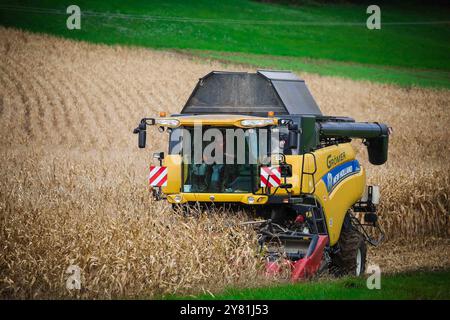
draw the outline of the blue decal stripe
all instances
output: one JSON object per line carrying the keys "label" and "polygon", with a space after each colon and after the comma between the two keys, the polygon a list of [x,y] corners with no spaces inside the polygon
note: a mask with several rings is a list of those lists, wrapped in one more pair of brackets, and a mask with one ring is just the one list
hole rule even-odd
{"label": "blue decal stripe", "polygon": [[322,177],[322,180],[325,184],[329,194],[334,188],[337,185],[345,178],[358,172],[360,172],[360,163],[356,160],[352,160],[339,165],[334,168],[328,172]]}

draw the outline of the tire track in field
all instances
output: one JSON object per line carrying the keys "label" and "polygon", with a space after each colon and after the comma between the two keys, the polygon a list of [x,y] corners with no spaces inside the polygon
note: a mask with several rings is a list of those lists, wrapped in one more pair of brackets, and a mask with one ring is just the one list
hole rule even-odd
{"label": "tire track in field", "polygon": [[102,126],[105,121],[105,116],[109,117],[107,112],[103,107],[103,102],[102,95],[96,94],[97,91],[91,90],[97,86],[97,85],[87,79],[86,75],[82,74],[86,71],[81,68],[68,68],[65,63],[58,66],[58,67],[67,79],[71,79],[73,81],[68,81],[73,88],[71,89],[80,101],[81,106],[80,110],[82,114],[81,116],[85,123],[89,132],[88,137],[91,146],[95,146],[97,145],[102,146],[107,145],[108,138],[105,135],[99,134],[99,127]]}
{"label": "tire track in field", "polygon": [[[110,130],[99,131],[99,129],[112,123],[109,107],[109,99],[105,89],[100,83],[103,81],[93,70],[86,70],[80,67],[79,71],[74,71],[66,67],[65,68],[66,72],[71,74],[71,76],[75,78],[72,84],[76,89],[76,92],[79,92],[79,96],[82,96],[85,101],[87,106],[86,111],[93,117],[86,117],[95,120],[89,122],[91,123],[94,135],[90,142],[97,140],[93,145],[97,145],[105,148],[114,138],[110,131]],[[89,81],[91,76],[95,80]]]}
{"label": "tire track in field", "polygon": [[105,140],[103,135],[99,135],[97,128],[100,119],[97,112],[91,107],[92,103],[90,103],[91,99],[87,95],[83,93],[83,89],[82,85],[80,85],[79,81],[74,81],[73,85],[75,90],[80,93],[80,99],[82,102],[82,107],[83,105],[82,111],[85,116],[86,120],[86,124],[89,131],[89,146],[93,147],[99,144],[104,145],[106,140]]}
{"label": "tire track in field", "polygon": [[90,81],[85,76],[75,71],[72,75],[78,79],[75,86],[83,97],[83,99],[87,101],[87,106],[86,110],[93,117],[89,117],[94,120],[90,122],[93,126],[94,135],[93,140],[94,142],[92,146],[96,146],[104,148],[113,138],[109,131],[100,129],[112,121],[106,105],[107,101],[103,92],[99,87],[97,81]]}
{"label": "tire track in field", "polygon": [[70,128],[76,139],[72,142],[76,145],[82,144],[86,144],[86,140],[90,142],[93,141],[92,131],[90,126],[87,125],[85,116],[83,110],[79,92],[75,89],[73,83],[69,79],[68,72],[61,71],[59,67],[57,67],[59,75],[57,78],[61,80],[57,82],[61,87],[61,91],[67,92],[69,93],[68,98],[69,100],[64,103],[63,107],[65,115],[65,118],[70,120]]}
{"label": "tire track in field", "polygon": [[[129,137],[132,129],[135,125],[136,120],[131,115],[136,114],[137,108],[141,103],[131,89],[136,83],[138,87],[142,87],[139,80],[141,72],[129,73],[115,61],[105,60],[101,61],[109,68],[103,67],[99,68],[109,70],[104,82],[110,86],[114,94],[110,94],[116,98],[113,98],[115,110],[119,118],[122,129],[121,130],[122,133],[120,139],[122,145],[129,143]],[[128,69],[131,67],[127,64]]]}
{"label": "tire track in field", "polygon": [[49,94],[47,88],[42,84],[46,82],[44,78],[40,76],[40,72],[29,72],[23,71],[28,69],[28,66],[20,61],[11,57],[10,56],[10,60],[14,62],[16,65],[21,66],[21,71],[24,76],[26,80],[25,83],[29,82],[31,87],[32,87],[32,91],[28,92],[26,96],[36,96],[37,102],[35,113],[36,122],[38,125],[38,130],[36,130],[39,134],[41,140],[46,141],[50,138],[49,129],[45,122],[46,116],[46,111],[45,113],[46,106],[50,103],[52,99]]}
{"label": "tire track in field", "polygon": [[[115,123],[116,126],[125,127],[128,119],[127,113],[129,114],[130,109],[128,104],[130,99],[128,91],[126,87],[120,86],[121,80],[117,79],[122,75],[121,74],[113,71],[112,64],[107,64],[105,60],[97,67],[102,70],[109,70],[105,73],[103,73],[101,78],[99,78],[99,83],[101,83],[103,88],[104,92],[108,94],[109,100],[112,104],[112,112],[117,119]],[[128,108],[124,108],[125,105]]]}
{"label": "tire track in field", "polygon": [[110,77],[104,82],[109,85],[114,93],[115,93],[116,99],[114,99],[115,112],[117,113],[119,119],[120,129],[122,133],[120,140],[120,145],[127,145],[133,126],[132,120],[130,116],[134,113],[132,110],[134,105],[138,105],[138,103],[135,99],[131,93],[127,84],[123,82],[122,77],[120,77],[121,73],[113,67],[113,71]]}
{"label": "tire track in field", "polygon": [[[129,95],[132,96],[136,103],[136,105],[131,108],[130,112],[133,118],[132,121],[138,121],[138,118],[142,118],[142,112],[148,103],[148,98],[143,92],[144,85],[141,80],[142,75],[148,69],[137,66],[135,61],[127,59],[125,66],[114,64],[114,68],[122,74],[123,72],[127,73],[132,81],[132,83],[128,82],[127,86],[130,91]],[[124,81],[125,79],[120,78]]]}
{"label": "tire track in field", "polygon": [[2,143],[13,140],[10,134],[13,132],[11,124],[13,123],[13,112],[12,112],[14,101],[14,93],[12,90],[15,86],[9,78],[7,74],[4,70],[2,65],[0,63],[0,76],[2,103],[3,111],[3,115],[0,119],[0,130],[2,139]]}
{"label": "tire track in field", "polygon": [[[96,68],[93,70],[96,75],[92,75],[94,79],[89,83],[94,86],[99,96],[99,104],[92,107],[93,112],[101,112],[104,117],[99,117],[100,121],[97,126],[106,128],[105,132],[108,142],[116,144],[118,139],[115,135],[117,125],[121,128],[123,120],[121,113],[120,106],[118,106],[117,95],[114,91],[114,87],[112,87],[109,81],[99,72],[95,72]],[[82,74],[80,78],[84,78],[86,74]],[[108,148],[108,143],[103,146]]]}
{"label": "tire track in field", "polygon": [[56,96],[60,103],[59,107],[60,113],[60,117],[62,121],[62,126],[61,130],[65,132],[67,137],[66,142],[67,144],[78,143],[81,139],[81,138],[78,126],[74,121],[73,110],[75,107],[76,97],[72,91],[67,85],[64,91],[63,79],[53,68],[49,68],[46,73],[47,83],[49,84],[56,94]]}
{"label": "tire track in field", "polygon": [[[71,88],[72,84],[67,79],[67,72],[56,72],[55,68],[60,69],[62,66],[66,70],[70,70],[62,60],[58,59],[50,64],[45,64],[41,73],[46,75],[46,78],[41,78],[45,84],[43,87],[43,91],[48,94],[50,92],[54,92],[54,99],[49,100],[53,111],[52,118],[55,133],[65,132],[60,140],[59,144],[78,144],[81,140],[81,134],[86,132],[75,123],[79,113],[75,111],[78,98],[77,93]],[[92,94],[97,98],[95,103],[91,103],[90,109],[93,114],[95,114],[98,121],[96,127],[101,126],[103,121],[97,116],[98,110],[108,103],[108,98],[101,94]],[[94,82],[90,81],[78,72],[73,72],[72,75],[76,75],[81,82],[86,84],[82,95],[86,94],[89,96],[92,90],[92,86],[99,86]],[[58,55],[58,47],[53,45],[49,54],[54,54]],[[63,125],[60,131],[58,124],[64,118],[64,124],[67,124],[68,130],[65,130]],[[109,113],[103,109],[104,118],[109,119]],[[42,57],[34,56],[35,59],[42,59]],[[111,140],[111,137],[106,137],[106,140]],[[60,52],[60,54],[68,54],[65,52]],[[66,97],[64,93],[70,93]],[[94,142],[92,137],[89,141]],[[107,146],[107,143],[102,144]]]}
{"label": "tire track in field", "polygon": [[[23,130],[18,130],[15,127],[14,133],[14,137],[20,138],[18,140],[22,142],[28,139],[33,139],[34,135],[31,128],[30,123],[31,122],[30,117],[31,113],[30,108],[30,101],[27,94],[27,91],[24,87],[21,77],[16,74],[21,72],[13,67],[7,68],[6,66],[0,65],[3,71],[7,76],[10,80],[13,85],[12,92],[17,92],[17,97],[19,97],[20,103],[16,106],[16,110],[20,110],[21,118],[20,122],[20,126]],[[23,137],[22,132],[25,132],[25,137]],[[17,119],[15,119],[14,123],[17,123]]]}
{"label": "tire track in field", "polygon": [[[129,70],[124,70],[125,68],[120,68],[117,64],[113,66],[115,70],[114,77],[117,78],[117,81],[121,82],[123,86],[123,90],[121,90],[121,95],[123,96],[123,100],[127,100],[129,113],[134,116],[130,119],[128,114],[128,122],[133,120],[132,125],[134,125],[138,118],[142,117],[142,110],[144,110],[147,115],[149,110],[156,111],[151,109],[146,109],[149,104],[149,100],[142,92],[152,81],[143,82],[142,79],[144,73],[131,63],[126,66]],[[130,85],[130,81],[127,82],[123,77],[118,77],[118,75],[122,75],[126,74],[134,85]],[[131,99],[134,103],[129,103]],[[153,98],[150,94],[150,99]],[[160,94],[164,94],[161,91]],[[126,94],[124,97],[124,92]]]}
{"label": "tire track in field", "polygon": [[150,116],[155,115],[158,110],[160,111],[156,103],[152,102],[155,101],[155,97],[151,90],[145,90],[147,86],[143,83],[143,81],[141,77],[137,77],[136,80],[137,85],[137,89],[136,89],[140,97],[143,102],[141,106],[138,110],[136,110],[137,113],[135,121],[137,121],[144,116],[145,117],[146,115]]}
{"label": "tire track in field", "polygon": [[[41,108],[40,114],[45,115],[44,109],[50,110],[49,115],[49,127],[47,130],[49,133],[48,137],[57,141],[57,144],[61,145],[66,143],[70,140],[67,134],[68,130],[62,130],[60,124],[60,120],[65,117],[62,111],[64,103],[64,100],[61,93],[54,84],[51,76],[49,79],[47,70],[41,70],[29,72],[27,69],[27,63],[23,63],[17,58],[10,57],[10,60],[13,61],[15,66],[20,66],[23,77],[27,82],[37,82],[42,90],[43,95],[45,95],[47,99],[48,105]],[[29,96],[26,92],[25,96]],[[51,96],[50,93],[54,93]],[[47,143],[51,143],[49,140]]]}
{"label": "tire track in field", "polygon": [[[21,72],[18,70],[12,64],[10,68],[4,67],[3,69],[13,86],[12,90],[16,93],[21,103],[19,103],[16,110],[20,110],[22,115],[20,123],[22,128],[29,138],[32,138],[31,132],[31,128],[27,125],[30,121],[30,111],[29,100],[25,89],[20,77],[16,74]],[[17,123],[17,116],[14,121]],[[16,135],[21,137],[21,134]]]}
{"label": "tire track in field", "polygon": [[[7,118],[4,119],[5,121],[2,127],[5,135],[9,135],[13,133],[18,134],[16,131],[16,126],[12,127],[11,128],[11,124],[18,122],[16,118],[13,114],[14,110],[22,108],[23,103],[16,103],[16,98],[21,95],[13,88],[16,88],[14,81],[10,79],[6,66],[0,64],[0,72],[7,76],[5,77],[1,77],[4,88],[8,88],[7,93],[5,96],[9,97],[9,103],[7,107],[6,105],[7,101],[4,101],[6,107],[8,111]],[[41,103],[41,97],[37,93],[35,84],[32,84],[31,91],[33,92],[32,101],[38,105]],[[39,118],[37,122],[39,125],[39,130],[36,130],[36,133],[41,137],[43,130],[41,122]],[[7,83],[3,80],[7,80],[11,85],[5,84]]]}
{"label": "tire track in field", "polygon": [[88,124],[84,109],[90,109],[85,107],[89,104],[87,104],[83,91],[77,90],[78,86],[74,84],[78,81],[73,81],[73,76],[79,77],[78,72],[74,72],[72,69],[67,67],[65,63],[61,63],[56,65],[55,66],[55,78],[61,80],[57,82],[61,92],[68,92],[68,101],[65,101],[63,106],[65,117],[68,121],[71,130],[75,137],[75,138],[72,142],[76,145],[84,144],[87,145],[91,145],[95,141],[93,128],[95,128],[92,123]]}
{"label": "tire track in field", "polygon": [[135,94],[132,93],[133,89],[132,83],[134,85],[135,79],[140,75],[136,74],[131,77],[127,70],[124,70],[121,65],[118,65],[118,63],[110,63],[110,74],[109,72],[110,77],[108,77],[114,84],[119,89],[118,92],[122,99],[122,102],[126,109],[124,112],[128,116],[133,113],[134,109],[133,106],[137,105],[138,101]]}
{"label": "tire track in field", "polygon": [[[48,99],[49,106],[45,108],[50,110],[50,128],[48,128],[49,136],[57,141],[59,145],[66,144],[69,140],[68,131],[63,129],[60,123],[64,116],[63,108],[64,104],[64,99],[61,93],[54,84],[54,80],[45,69],[40,72],[35,70],[31,72],[26,72],[26,67],[27,63],[23,63],[15,59],[11,58],[12,61],[15,61],[15,65],[21,66],[23,71],[24,79],[29,82],[37,82]],[[50,93],[54,93],[51,96]]]}
{"label": "tire track in field", "polygon": [[[109,66],[111,66],[113,72],[109,73],[115,83],[119,83],[120,93],[122,100],[127,106],[127,112],[128,114],[126,118],[127,122],[133,121],[132,126],[136,120],[134,116],[139,117],[139,106],[144,104],[148,100],[142,92],[141,89],[145,87],[140,80],[144,71],[144,70],[135,67],[133,61],[127,60],[127,64],[120,64],[116,61],[109,61]],[[133,115],[133,119],[131,119],[129,115]]]}
{"label": "tire track in field", "polygon": [[[61,72],[64,76],[66,86],[72,93],[76,98],[76,105],[78,106],[76,111],[80,124],[82,128],[77,128],[77,130],[81,131],[86,138],[84,141],[87,139],[86,144],[88,146],[95,146],[98,142],[96,141],[97,137],[95,130],[98,120],[97,113],[93,112],[89,105],[90,105],[82,89],[77,81],[73,81],[77,76],[77,73],[67,68],[63,68],[62,69],[60,65]],[[72,81],[69,81],[70,78]]]}

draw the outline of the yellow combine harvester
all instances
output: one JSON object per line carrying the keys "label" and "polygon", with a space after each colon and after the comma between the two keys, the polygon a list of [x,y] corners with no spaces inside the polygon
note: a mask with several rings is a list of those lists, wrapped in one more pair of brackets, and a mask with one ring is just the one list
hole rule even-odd
{"label": "yellow combine harvester", "polygon": [[[386,125],[378,123],[359,123],[348,117],[323,116],[303,80],[290,72],[261,70],[254,73],[228,72],[211,72],[200,80],[181,112],[167,117],[162,113],[159,118],[143,118],[134,132],[139,135],[139,148],[145,148],[147,126],[157,126],[162,131],[169,131],[169,148],[167,156],[162,152],[153,154],[160,164],[150,166],[149,181],[156,199],[163,199],[187,211],[193,206],[215,207],[222,206],[251,209],[260,218],[250,223],[258,227],[260,243],[267,257],[267,273],[278,273],[286,263],[291,270],[292,281],[307,277],[327,268],[334,274],[361,274],[365,271],[366,241],[377,246],[383,235],[377,223],[376,206],[379,200],[378,186],[366,186],[366,173],[356,158],[356,153],[350,142],[354,138],[363,139],[368,151],[370,164],[381,165],[387,161],[389,129]],[[377,241],[368,235],[367,227],[374,227],[380,235]]]}

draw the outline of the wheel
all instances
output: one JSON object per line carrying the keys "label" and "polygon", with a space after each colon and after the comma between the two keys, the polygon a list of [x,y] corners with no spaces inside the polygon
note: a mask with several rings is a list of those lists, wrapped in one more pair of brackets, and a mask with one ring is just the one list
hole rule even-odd
{"label": "wheel", "polygon": [[346,227],[344,223],[338,243],[338,251],[331,256],[331,265],[330,269],[336,276],[349,275],[360,276],[364,274],[365,270],[367,250],[366,244],[363,235],[359,232],[351,225]]}

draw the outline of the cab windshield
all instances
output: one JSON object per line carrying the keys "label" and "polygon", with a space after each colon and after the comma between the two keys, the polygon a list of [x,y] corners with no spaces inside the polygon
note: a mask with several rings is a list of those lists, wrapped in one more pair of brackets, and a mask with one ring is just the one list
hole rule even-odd
{"label": "cab windshield", "polygon": [[269,149],[269,129],[259,128],[242,129],[238,128],[212,128],[204,127],[201,131],[201,139],[198,131],[196,136],[193,127],[178,128],[172,132],[169,152],[183,155],[182,172],[182,192],[191,193],[255,193],[259,188],[259,167],[261,160]]}

